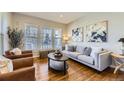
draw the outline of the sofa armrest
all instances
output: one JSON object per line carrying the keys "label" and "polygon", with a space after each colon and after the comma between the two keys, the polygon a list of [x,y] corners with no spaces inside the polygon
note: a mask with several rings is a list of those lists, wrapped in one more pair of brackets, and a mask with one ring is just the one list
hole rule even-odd
{"label": "sofa armrest", "polygon": [[15,59],[11,62],[13,62],[13,68],[14,70],[17,69],[25,67],[33,66],[33,58],[32,57],[28,57],[28,58]]}
{"label": "sofa armrest", "polygon": [[35,80],[35,69],[32,65],[32,67],[28,67],[19,69],[12,72],[7,73],[3,74],[0,75],[0,81],[31,81]]}
{"label": "sofa armrest", "polygon": [[111,65],[112,61],[111,63],[111,57],[110,56],[111,52],[107,51],[109,52],[105,52],[98,55],[98,61],[99,65],[98,63],[99,69],[101,71],[102,71],[106,68]]}

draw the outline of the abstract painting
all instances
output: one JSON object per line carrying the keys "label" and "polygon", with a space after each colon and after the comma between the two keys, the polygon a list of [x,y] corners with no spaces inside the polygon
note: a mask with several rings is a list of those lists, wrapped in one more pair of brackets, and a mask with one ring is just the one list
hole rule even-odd
{"label": "abstract painting", "polygon": [[72,30],[72,41],[76,42],[80,42],[83,41],[83,28],[81,27],[73,29]]}
{"label": "abstract painting", "polygon": [[108,21],[101,21],[103,22],[98,22],[98,23],[86,26],[86,38],[87,42],[107,42],[108,30],[107,32],[108,28],[107,29],[108,25]]}

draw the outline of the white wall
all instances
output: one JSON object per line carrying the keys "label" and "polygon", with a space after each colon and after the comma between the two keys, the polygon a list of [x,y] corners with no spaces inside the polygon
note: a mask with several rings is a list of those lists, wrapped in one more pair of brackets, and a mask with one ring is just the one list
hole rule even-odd
{"label": "white wall", "polygon": [[61,28],[63,30],[63,34],[66,34],[67,30],[66,32],[66,25],[64,24],[59,23],[51,21],[38,18],[24,15],[16,13],[10,13],[5,12],[3,13],[2,14],[3,19],[2,17],[3,21],[2,22],[2,31],[4,35],[4,41],[3,39],[4,45],[3,44],[4,48],[4,52],[5,51],[9,49],[8,39],[7,32],[7,28],[8,26],[13,27],[17,27],[23,30],[24,32],[25,28],[25,24],[30,24],[38,26],[40,28],[44,27],[45,26],[51,27],[54,28]]}
{"label": "white wall", "polygon": [[[121,49],[121,43],[118,42],[119,38],[124,37],[124,13],[89,13],[84,17],[80,18],[69,24],[68,24],[67,28],[68,34],[70,37],[72,28],[81,27],[86,27],[86,25],[92,24],[102,21],[108,20],[108,42],[104,43],[90,43],[86,42],[86,41],[84,37],[84,42],[74,42],[70,41],[71,44],[83,45],[94,46],[100,46],[104,48],[108,49],[114,52],[119,52],[119,53],[121,52],[120,47]],[[84,33],[85,35],[85,31],[86,31],[85,29]]]}
{"label": "white wall", "polygon": [[8,39],[7,32],[7,28],[8,26],[12,26],[12,17],[11,13],[2,13],[2,32],[4,36],[3,41],[3,48],[4,50],[2,51],[5,51],[9,49]]}
{"label": "white wall", "polygon": [[24,30],[25,28],[25,24],[30,24],[38,26],[40,28],[47,26],[49,27],[56,28],[61,28],[63,30],[63,34],[66,34],[66,25],[64,24],[59,23],[47,20],[35,17],[24,15],[16,13],[12,13],[13,21],[13,25],[14,27],[18,27]]}
{"label": "white wall", "polygon": [[[88,13],[86,16],[79,19],[67,25],[61,24],[54,22],[46,20],[33,17],[29,16],[22,15],[14,13],[4,13],[4,23],[5,27],[4,25],[3,30],[5,36],[4,41],[4,50],[8,50],[9,47],[8,46],[7,35],[6,34],[7,30],[7,26],[18,26],[22,28],[23,28],[25,23],[29,23],[38,25],[40,27],[46,26],[55,27],[59,27],[63,29],[64,34],[66,34],[68,32],[69,37],[71,34],[71,29],[76,27],[80,27],[80,26],[82,27],[91,24],[101,21],[108,20],[108,42],[104,43],[89,43],[85,42],[85,39],[84,42],[71,42],[71,44],[87,45],[90,46],[100,46],[104,48],[106,48],[115,52],[120,52],[120,50],[121,44],[117,42],[120,37],[124,37],[124,13]],[[67,30],[66,28],[67,26]]]}

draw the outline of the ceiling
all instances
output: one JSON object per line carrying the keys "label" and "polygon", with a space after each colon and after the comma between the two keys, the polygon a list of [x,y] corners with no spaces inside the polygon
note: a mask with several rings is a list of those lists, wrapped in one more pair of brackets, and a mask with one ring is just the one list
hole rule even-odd
{"label": "ceiling", "polygon": [[86,15],[86,13],[82,12],[19,12],[17,13],[26,15],[40,18],[52,21],[61,23],[66,24],[67,24],[81,17]]}

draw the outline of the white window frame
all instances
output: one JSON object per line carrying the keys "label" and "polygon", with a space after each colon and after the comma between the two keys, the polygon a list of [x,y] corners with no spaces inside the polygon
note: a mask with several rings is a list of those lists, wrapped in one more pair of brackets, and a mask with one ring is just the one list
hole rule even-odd
{"label": "white window frame", "polygon": [[[58,48],[57,49],[62,49],[62,35],[63,31],[62,33],[62,28],[58,28],[50,27],[47,26],[46,28],[46,26],[42,27],[39,28],[38,26],[31,24],[25,24],[25,32],[24,39],[25,37],[24,46],[25,50],[26,48],[26,44],[25,46],[26,42],[26,38],[30,38],[30,36],[28,37],[26,36],[26,32],[27,26],[37,27],[36,28],[38,29],[37,32],[36,40],[37,44],[37,48],[32,50],[40,50],[38,49],[43,50],[52,49],[56,49],[55,45],[55,32],[56,30],[60,30],[61,32],[61,37],[56,38],[58,39],[61,39],[61,46]],[[50,39],[53,41],[51,42],[52,44],[51,43],[49,47],[49,45],[45,47],[43,40],[44,42],[44,30],[47,29],[51,31],[53,32],[51,32],[52,36]],[[30,33],[30,32],[29,31],[29,33]],[[29,42],[29,44],[30,44],[30,43]],[[33,45],[32,46],[33,48]],[[30,50],[30,49],[29,48],[29,50]]]}

